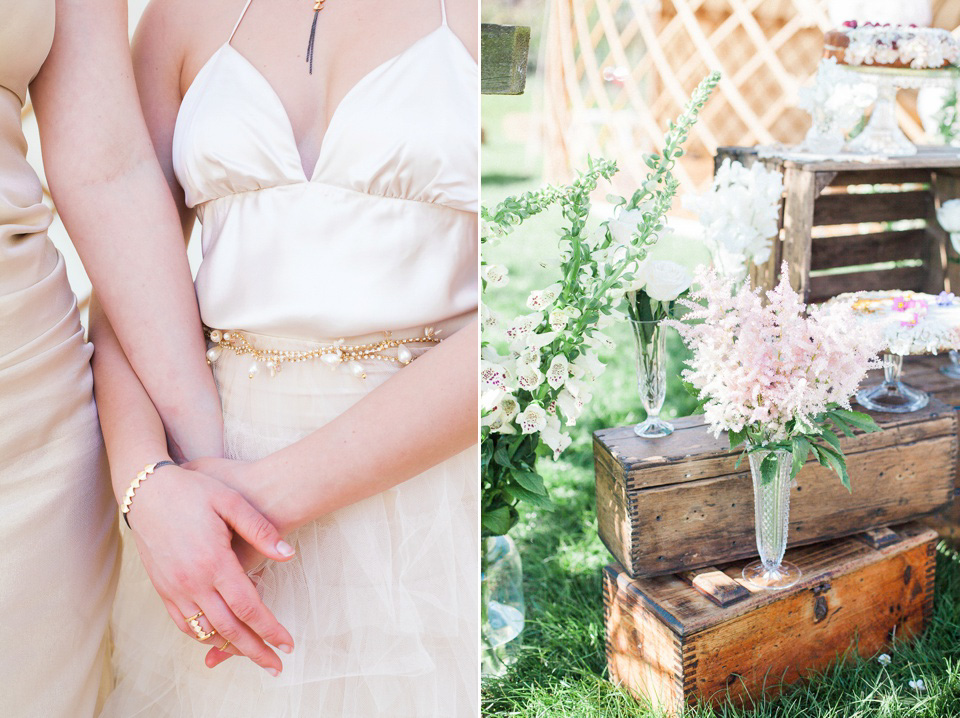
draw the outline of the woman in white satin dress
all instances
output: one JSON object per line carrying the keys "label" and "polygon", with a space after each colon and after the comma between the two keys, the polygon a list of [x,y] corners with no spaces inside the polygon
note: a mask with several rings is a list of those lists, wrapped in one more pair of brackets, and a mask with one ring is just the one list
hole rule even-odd
{"label": "woman in white satin dress", "polygon": [[[329,0],[318,16],[311,1],[223,0],[201,10],[183,0],[154,0],[135,40],[135,65],[148,126],[189,230],[194,212],[202,223],[203,258],[195,284],[224,415],[225,459],[205,459],[188,465],[233,486],[283,532],[297,553],[289,563],[263,562],[248,546],[238,546],[261,597],[295,641],[276,677],[242,658],[209,612],[201,620],[205,631],[219,631],[207,644],[206,666],[151,586],[130,543],[126,546],[113,623],[117,682],[103,716],[281,717],[332,716],[422,718],[478,715],[478,567],[477,338],[478,82],[475,3],[465,0]],[[101,408],[101,420],[119,440],[138,422],[127,413]],[[303,51],[314,32],[312,69]],[[103,382],[124,383],[114,370]]]}

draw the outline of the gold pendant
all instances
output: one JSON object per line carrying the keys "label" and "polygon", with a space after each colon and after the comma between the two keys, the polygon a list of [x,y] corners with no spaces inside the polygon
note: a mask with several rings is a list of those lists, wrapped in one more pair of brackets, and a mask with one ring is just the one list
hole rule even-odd
{"label": "gold pendant", "polygon": [[324,4],[326,0],[315,0],[314,7],[314,11],[317,12],[323,9]]}

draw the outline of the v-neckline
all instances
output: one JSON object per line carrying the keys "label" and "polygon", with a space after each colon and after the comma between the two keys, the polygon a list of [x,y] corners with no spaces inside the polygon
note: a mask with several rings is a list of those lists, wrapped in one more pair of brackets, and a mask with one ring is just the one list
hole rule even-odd
{"label": "v-neckline", "polygon": [[[219,53],[227,51],[239,59],[265,86],[285,121],[293,150],[296,155],[303,181],[310,182],[315,181],[318,170],[322,165],[326,141],[337,121],[343,107],[366,83],[383,70],[402,58],[435,35],[445,30],[452,32],[447,24],[443,24],[419,38],[402,50],[377,65],[358,79],[341,98],[334,110],[320,140],[319,150],[314,166],[309,173],[306,168],[290,115],[279,94],[264,74],[243,54],[228,41],[221,46],[200,70],[185,94],[181,106],[196,83],[196,79]],[[456,35],[453,35],[475,65],[476,62]]]}

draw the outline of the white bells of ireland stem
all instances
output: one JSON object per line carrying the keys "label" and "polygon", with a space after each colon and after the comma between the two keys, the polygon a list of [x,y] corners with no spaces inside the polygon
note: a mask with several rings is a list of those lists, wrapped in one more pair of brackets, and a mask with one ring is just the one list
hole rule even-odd
{"label": "white bells of ireland stem", "polygon": [[951,243],[956,251],[960,254],[960,199],[952,199],[943,202],[937,210],[937,219],[942,228],[950,234]]}

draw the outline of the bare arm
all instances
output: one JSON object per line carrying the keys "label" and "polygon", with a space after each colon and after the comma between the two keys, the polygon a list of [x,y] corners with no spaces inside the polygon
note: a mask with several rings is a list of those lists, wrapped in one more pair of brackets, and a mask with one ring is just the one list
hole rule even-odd
{"label": "bare arm", "polygon": [[[262,554],[278,561],[287,561],[294,553],[271,524],[235,491],[214,478],[176,466],[164,466],[147,478],[136,492],[128,518],[145,569],[174,622],[187,636],[195,637],[183,619],[201,610],[218,634],[218,640],[228,639],[239,651],[270,672],[282,670],[282,663],[264,640],[288,652],[294,641],[263,603],[232,549],[234,531]],[[101,416],[108,417],[102,424],[110,465],[114,492],[119,502],[133,478],[146,464],[168,459],[163,425],[95,298],[91,304],[90,334],[95,346],[93,362],[95,395]]]}
{"label": "bare arm", "polygon": [[204,458],[191,464],[207,474],[215,475],[241,492],[284,533],[328,513],[395,486],[477,443],[478,437],[478,374],[479,352],[478,321],[473,321],[398,373],[331,422],[299,442],[251,464]]}
{"label": "bare arm", "polygon": [[214,382],[204,359],[205,344],[182,237],[181,222],[149,138],[138,101],[128,42],[125,0],[57,0],[57,30],[51,52],[31,89],[43,143],[44,162],[51,190],[65,224],[125,352],[148,393],[175,445],[186,457],[222,455],[222,420]]}

